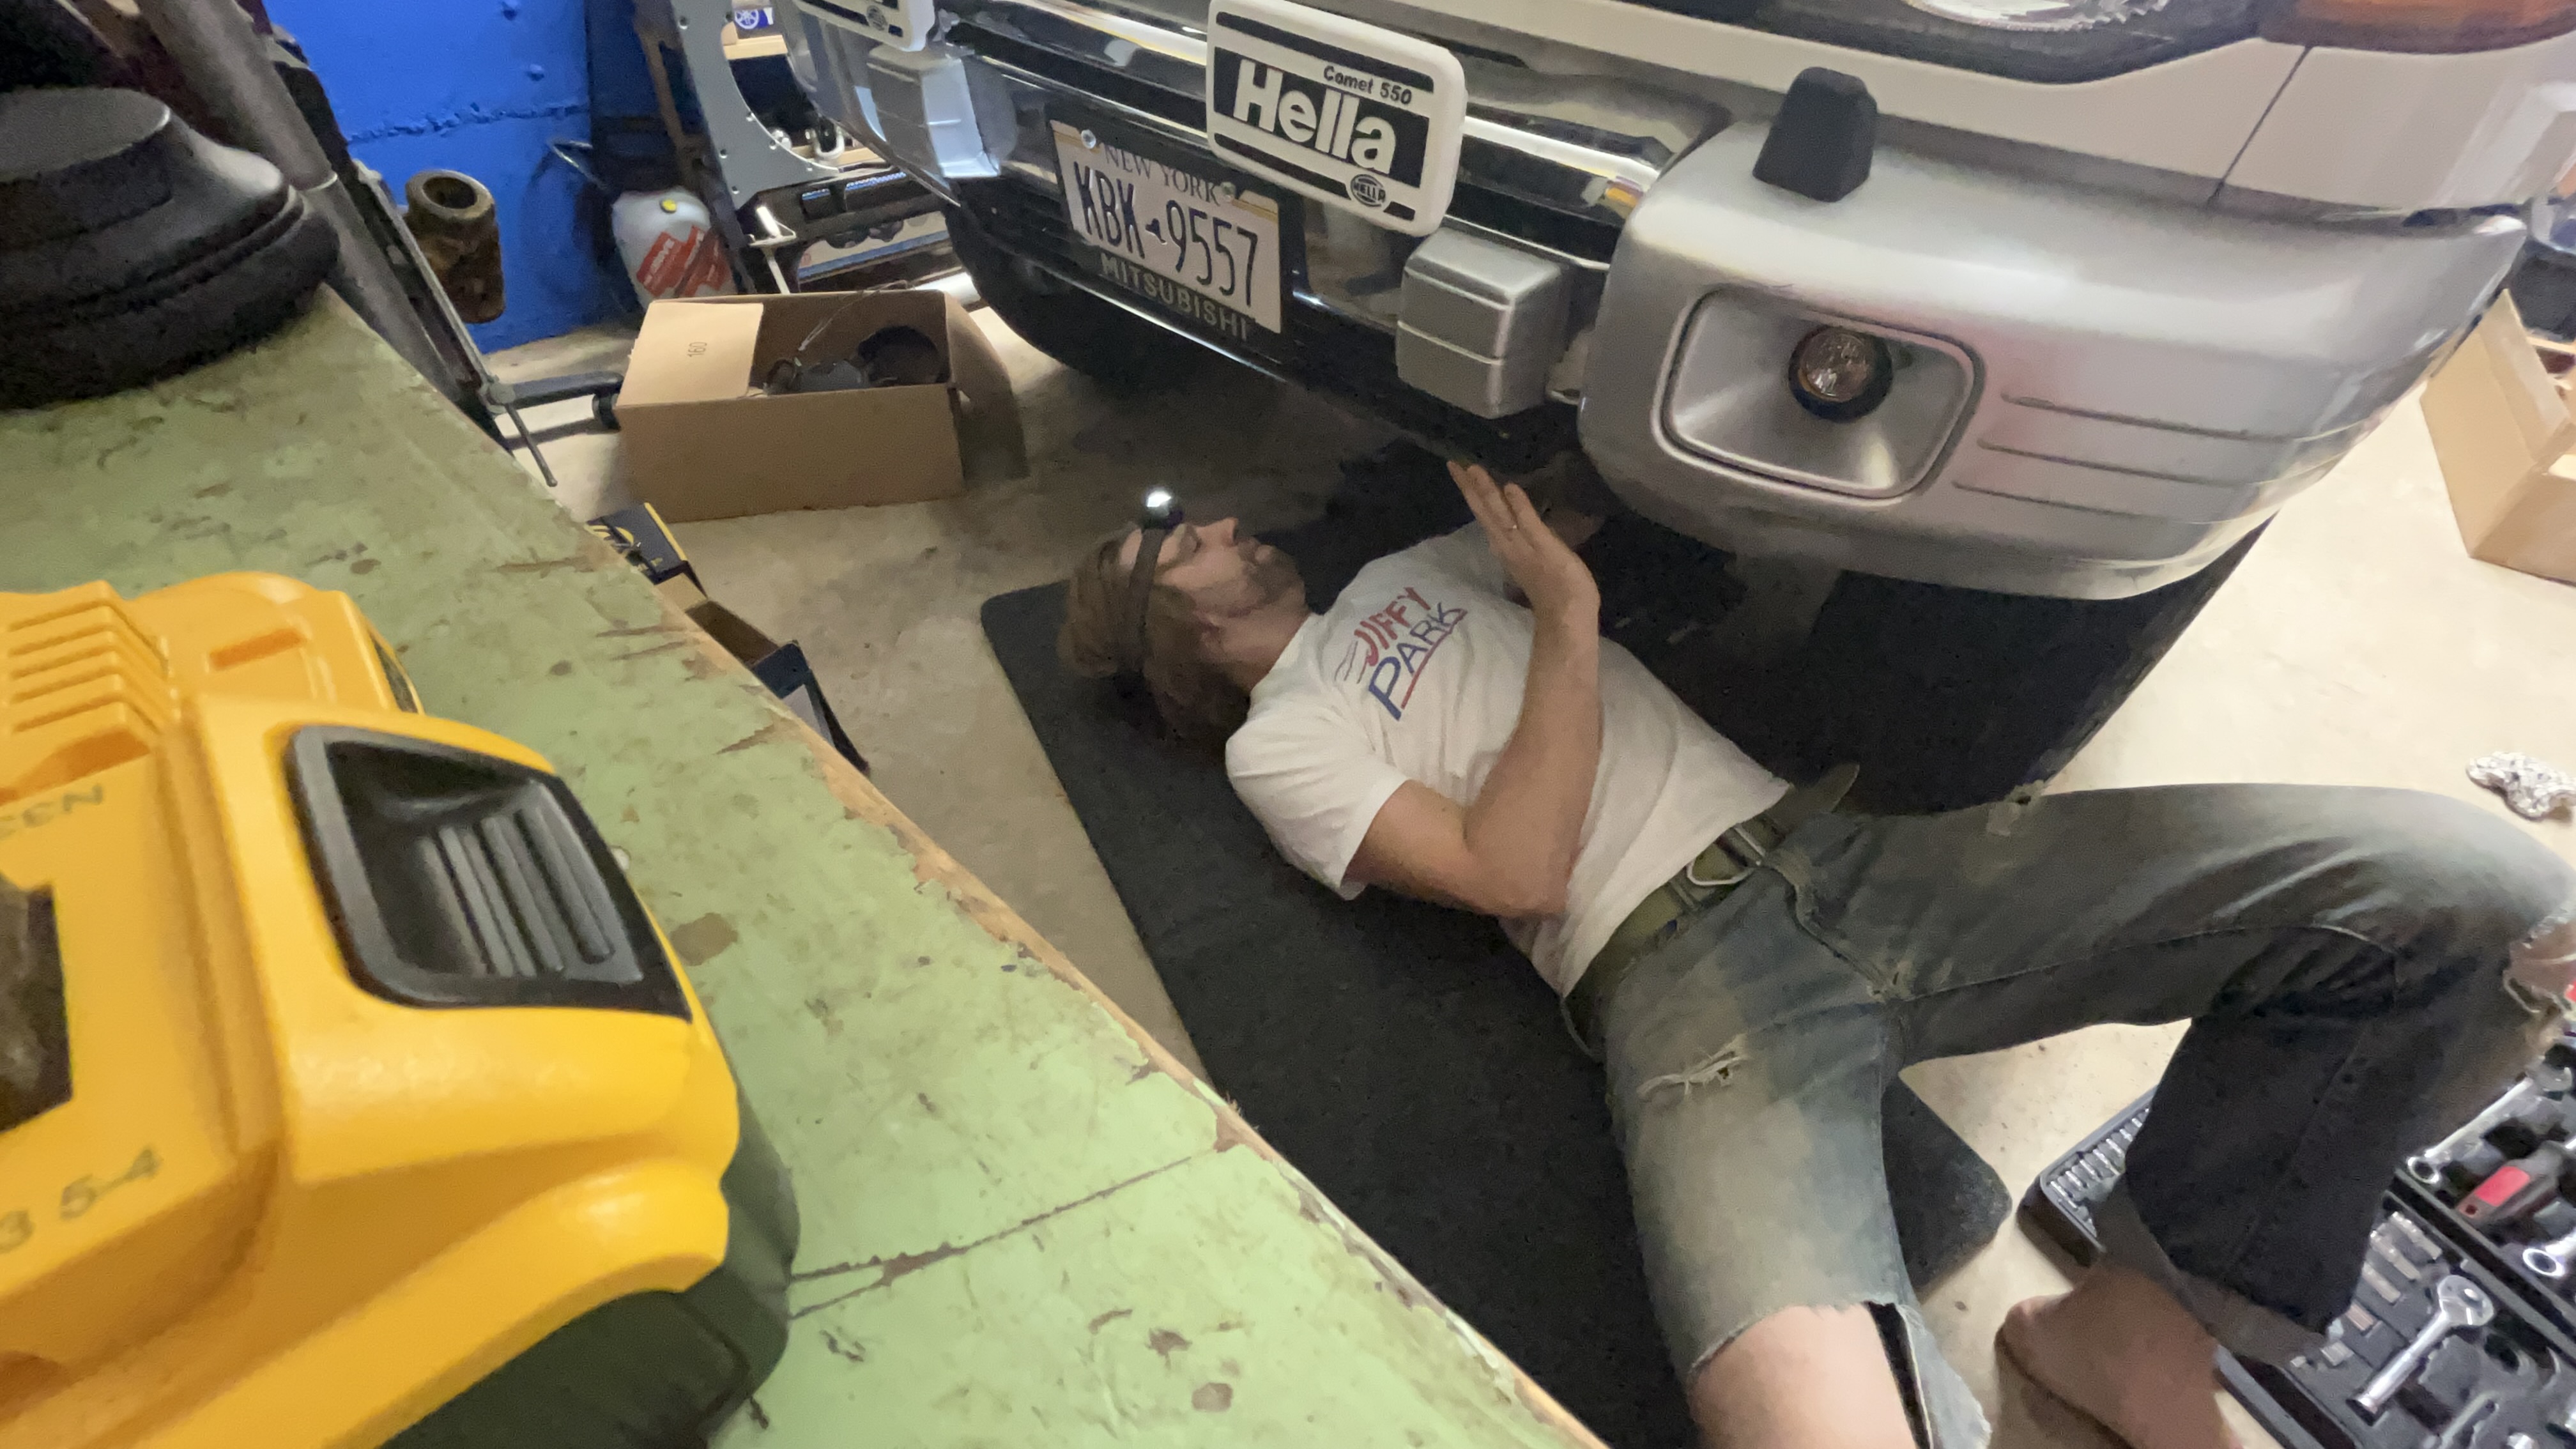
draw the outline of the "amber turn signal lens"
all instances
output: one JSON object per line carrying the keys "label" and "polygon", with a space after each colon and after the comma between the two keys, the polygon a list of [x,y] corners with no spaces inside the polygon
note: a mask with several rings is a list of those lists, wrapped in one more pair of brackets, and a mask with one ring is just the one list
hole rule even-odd
{"label": "amber turn signal lens", "polygon": [[2523,45],[2576,30],[2576,0],[2286,0],[2267,15],[2259,30],[2263,38],[2280,43],[2419,53],[2463,53]]}

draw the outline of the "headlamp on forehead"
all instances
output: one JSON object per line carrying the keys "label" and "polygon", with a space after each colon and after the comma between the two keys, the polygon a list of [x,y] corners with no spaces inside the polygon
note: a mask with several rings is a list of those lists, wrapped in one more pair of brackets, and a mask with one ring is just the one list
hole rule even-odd
{"label": "headlamp on forehead", "polygon": [[1184,522],[1184,512],[1178,500],[1168,489],[1156,487],[1144,494],[1137,522],[1140,537],[1124,598],[1118,633],[1121,644],[1119,677],[1130,682],[1141,680],[1148,648],[1149,602],[1162,547],[1171,532]]}

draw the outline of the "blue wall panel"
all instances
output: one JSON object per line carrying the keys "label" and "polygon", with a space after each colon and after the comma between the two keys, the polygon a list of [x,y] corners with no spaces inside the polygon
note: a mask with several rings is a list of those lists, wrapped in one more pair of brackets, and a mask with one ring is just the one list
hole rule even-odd
{"label": "blue wall panel", "polygon": [[[507,306],[499,320],[473,328],[478,344],[488,351],[552,335],[632,309],[631,293],[614,265],[602,267],[577,216],[582,178],[547,151],[551,139],[589,140],[588,36],[585,0],[365,0],[267,0],[272,17],[297,37],[324,84],[355,154],[383,173],[395,192],[416,171],[442,166],[475,176],[495,194],[502,232]],[[624,0],[590,0],[615,14],[598,29],[612,36],[626,26]]]}

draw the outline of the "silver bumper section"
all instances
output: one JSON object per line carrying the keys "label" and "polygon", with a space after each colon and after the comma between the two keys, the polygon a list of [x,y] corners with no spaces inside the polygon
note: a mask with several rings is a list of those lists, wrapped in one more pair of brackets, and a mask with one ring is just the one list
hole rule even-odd
{"label": "silver bumper section", "polygon": [[[2523,240],[2520,222],[2497,217],[2445,230],[2356,231],[2256,221],[2005,176],[1881,149],[1871,180],[1837,204],[1815,203],[1752,179],[1764,129],[1747,124],[1712,139],[1667,173],[1630,220],[1606,285],[1593,353],[1581,422],[1585,446],[1625,498],[1646,515],[1727,548],[1810,557],[1857,570],[1970,587],[2085,597],[2123,597],[2192,573],[2324,472],[2441,357],[2499,283]],[[1781,394],[1785,354],[1773,343],[1827,323],[1878,333],[1898,343],[1899,399],[1910,371],[1922,404],[1886,424],[1881,457],[1838,460],[1858,424],[1789,417],[1753,405]]]}

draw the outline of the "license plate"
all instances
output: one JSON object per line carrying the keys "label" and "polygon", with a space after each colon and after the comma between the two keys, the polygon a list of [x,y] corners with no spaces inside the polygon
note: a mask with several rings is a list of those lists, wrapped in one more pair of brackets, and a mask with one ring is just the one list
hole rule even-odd
{"label": "license plate", "polygon": [[1279,206],[1275,198],[1236,189],[1120,146],[1098,133],[1056,121],[1052,123],[1070,224],[1095,250],[1094,269],[1106,279],[1227,336],[1244,337],[1247,321],[1275,334],[1280,330]]}

